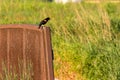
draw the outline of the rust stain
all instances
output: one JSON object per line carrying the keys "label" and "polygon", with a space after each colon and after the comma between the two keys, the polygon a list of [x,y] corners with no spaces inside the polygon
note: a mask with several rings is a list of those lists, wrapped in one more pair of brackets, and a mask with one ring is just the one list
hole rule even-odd
{"label": "rust stain", "polygon": [[[19,77],[24,73],[25,75],[29,73],[32,79],[33,80],[54,80],[53,62],[52,59],[52,51],[51,40],[50,29],[49,27],[45,27],[42,29],[38,29],[38,27],[34,25],[18,24],[11,24],[9,25],[0,25],[0,64],[0,74],[3,74],[3,63],[5,64],[9,72],[14,72],[19,75]],[[32,66],[30,71],[27,71],[29,68],[31,64]]]}

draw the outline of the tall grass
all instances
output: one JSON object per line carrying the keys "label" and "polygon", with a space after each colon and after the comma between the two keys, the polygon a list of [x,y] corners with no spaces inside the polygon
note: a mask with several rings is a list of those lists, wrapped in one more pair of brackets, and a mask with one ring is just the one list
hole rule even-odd
{"label": "tall grass", "polygon": [[38,25],[40,20],[50,15],[51,19],[46,26],[51,26],[52,36],[52,42],[54,53],[54,58],[55,56],[54,63],[55,77],[56,77],[61,80],[119,80],[120,78],[120,47],[120,8],[119,3],[84,3],[86,2],[78,3],[74,4],[74,3],[63,4],[49,3],[44,3],[40,2],[37,0],[15,0],[17,1],[9,0],[2,0],[0,4],[0,24],[33,24]]}

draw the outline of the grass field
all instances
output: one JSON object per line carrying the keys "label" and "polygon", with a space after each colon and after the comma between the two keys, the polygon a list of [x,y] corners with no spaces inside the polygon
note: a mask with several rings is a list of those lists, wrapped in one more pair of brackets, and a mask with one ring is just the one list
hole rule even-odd
{"label": "grass field", "polygon": [[52,18],[51,19],[46,26],[50,26],[51,27],[52,35],[52,44],[54,52],[54,65],[55,77],[59,79],[60,80],[120,80],[120,3],[108,3],[110,2],[104,3],[84,3],[86,2],[78,3],[59,4],[53,3],[41,2],[38,0],[7,0],[0,0],[0,24],[33,24],[38,25],[40,20],[48,16]]}

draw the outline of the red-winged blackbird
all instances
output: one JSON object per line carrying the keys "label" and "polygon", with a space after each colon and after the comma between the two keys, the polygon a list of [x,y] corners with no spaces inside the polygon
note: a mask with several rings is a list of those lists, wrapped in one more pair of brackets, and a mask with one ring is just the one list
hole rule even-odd
{"label": "red-winged blackbird", "polygon": [[50,20],[50,18],[48,17],[46,18],[40,22],[39,27],[39,29],[45,24],[49,21],[47,20]]}

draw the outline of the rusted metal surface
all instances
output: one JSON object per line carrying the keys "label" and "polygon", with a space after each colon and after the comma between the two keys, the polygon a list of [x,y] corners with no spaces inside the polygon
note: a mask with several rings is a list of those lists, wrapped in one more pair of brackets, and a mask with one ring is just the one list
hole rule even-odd
{"label": "rusted metal surface", "polygon": [[[52,53],[51,40],[50,29],[49,27],[45,27],[42,29],[38,29],[38,27],[34,25],[19,25],[15,24],[17,25],[0,25],[0,74],[3,74],[3,62],[6,66],[7,70],[8,68],[9,73],[10,71],[15,73],[19,75],[19,76],[25,72],[31,67],[31,70],[29,71],[31,78],[34,78],[31,80],[54,80],[53,69]],[[32,68],[31,66],[32,64]]]}

